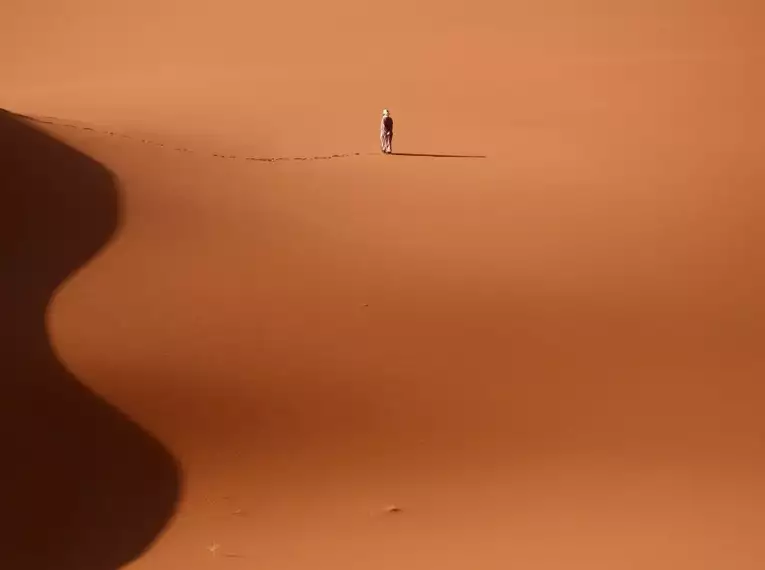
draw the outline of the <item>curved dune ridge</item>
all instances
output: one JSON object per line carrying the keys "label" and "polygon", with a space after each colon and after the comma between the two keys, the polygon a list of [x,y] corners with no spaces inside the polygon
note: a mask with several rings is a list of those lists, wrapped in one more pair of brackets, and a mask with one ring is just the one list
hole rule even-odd
{"label": "curved dune ridge", "polygon": [[[273,157],[257,157],[251,156],[239,157],[235,155],[229,155],[216,153],[212,152],[208,156],[232,160],[242,160],[260,162],[270,162],[324,160],[340,158],[347,158],[353,156],[360,156],[360,153],[340,154],[309,156],[301,156],[289,157],[285,156]],[[113,137],[118,137],[129,140],[134,138],[129,135],[119,133],[109,130],[100,130],[87,126],[52,118],[34,117],[26,117],[19,117],[41,125],[52,125],[69,129],[74,129],[86,132],[96,133]],[[143,138],[138,141],[143,144],[150,145],[162,148],[166,146],[164,143]],[[186,153],[194,153],[194,150],[183,147],[176,147],[171,150]]]}
{"label": "curved dune ridge", "polygon": [[[271,157],[241,156],[211,152],[209,156],[223,159],[273,163],[278,162],[296,162],[345,158],[362,156],[359,152],[326,155],[302,156],[275,156]],[[134,138],[127,134],[118,133],[111,130],[99,130],[89,126],[46,117],[18,116],[28,121],[43,125],[52,125],[60,127],[111,136],[130,140]],[[475,159],[486,159],[486,155],[461,155],[414,153],[391,153],[400,156],[426,158]],[[140,143],[161,148],[166,147],[165,143],[144,138],[138,139]],[[193,149],[182,147],[169,148],[177,152],[188,153],[196,153]],[[370,155],[376,153],[364,153]]]}
{"label": "curved dune ridge", "polygon": [[[0,568],[55,570],[258,568],[283,569],[634,569],[753,570],[765,567],[765,420],[760,405],[765,394],[765,242],[763,65],[762,8],[757,2],[562,2],[397,2],[367,7],[345,0],[263,6],[240,0],[177,3],[137,0],[128,9],[90,0],[33,3],[12,0],[0,29],[0,66],[4,71],[0,114],[1,424],[10,444],[0,479],[3,520]],[[378,152],[379,112],[390,107],[396,126],[393,157]]]}

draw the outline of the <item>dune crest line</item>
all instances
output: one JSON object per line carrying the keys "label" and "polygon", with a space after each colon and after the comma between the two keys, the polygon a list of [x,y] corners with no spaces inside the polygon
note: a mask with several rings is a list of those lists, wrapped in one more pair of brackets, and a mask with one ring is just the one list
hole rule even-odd
{"label": "dune crest line", "polygon": [[27,120],[40,124],[50,125],[115,137],[132,140],[148,145],[169,149],[178,152],[194,154],[229,160],[241,160],[253,162],[264,162],[269,163],[293,161],[297,162],[346,158],[361,156],[361,153],[338,153],[329,155],[264,157],[248,156],[240,156],[229,154],[200,152],[184,147],[173,147],[160,142],[144,138],[139,138],[109,130],[101,130],[91,127],[66,122],[60,119],[52,118],[46,118],[23,115],[17,115]]}
{"label": "dune crest line", "polygon": [[[201,152],[185,147],[174,147],[151,139],[139,138],[109,130],[102,130],[87,126],[69,123],[62,119],[37,117],[18,114],[16,116],[35,123],[55,126],[137,141],[142,144],[163,148],[167,148],[176,152],[195,154],[199,156],[206,156],[219,159],[269,163],[284,162],[299,162],[348,158],[363,156],[379,156],[377,152],[361,153],[357,152],[339,153],[328,155],[263,157],[251,156],[240,156],[236,155],[210,152]],[[392,153],[393,156],[449,159],[484,159],[489,157],[483,155],[432,154],[428,153]]]}

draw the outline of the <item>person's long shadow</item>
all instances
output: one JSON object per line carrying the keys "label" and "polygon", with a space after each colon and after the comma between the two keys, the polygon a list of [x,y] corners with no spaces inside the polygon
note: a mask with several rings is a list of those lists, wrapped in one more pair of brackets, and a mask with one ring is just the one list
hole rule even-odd
{"label": "person's long shadow", "polygon": [[0,110],[0,403],[0,429],[4,440],[0,469],[0,568],[12,570],[114,570],[134,560],[154,542],[174,513],[180,490],[180,470],[175,459],[156,439],[77,380],[55,356],[46,331],[46,309],[56,289],[110,240],[120,220],[120,196],[115,178],[104,166],[6,111]]}
{"label": "person's long shadow", "polygon": [[488,157],[484,155],[470,155],[448,154],[438,154],[416,153],[406,153],[395,152],[391,153],[392,156],[413,157],[445,158],[458,159],[484,159]]}

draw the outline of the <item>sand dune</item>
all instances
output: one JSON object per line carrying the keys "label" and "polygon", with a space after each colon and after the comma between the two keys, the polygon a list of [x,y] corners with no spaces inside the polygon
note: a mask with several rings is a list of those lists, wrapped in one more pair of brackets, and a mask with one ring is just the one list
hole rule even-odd
{"label": "sand dune", "polygon": [[2,190],[2,332],[3,356],[0,367],[3,384],[2,426],[7,442],[2,483],[2,502],[5,514],[3,551],[0,559],[7,568],[116,568],[126,563],[153,542],[174,513],[179,493],[180,470],[170,452],[155,438],[93,392],[68,370],[49,341],[46,325],[48,304],[58,287],[108,243],[120,220],[118,183],[108,169],[22,119],[0,111],[0,186]]}
{"label": "sand dune", "polygon": [[[760,569],[765,563],[763,420],[765,316],[763,142],[761,6],[754,2],[544,2],[532,8],[518,3],[399,2],[372,8],[341,0],[320,5],[138,1],[126,7],[80,0],[61,4],[12,1],[0,35],[3,81],[0,122],[2,213],[3,428],[11,443],[2,483],[6,508],[0,567],[36,570],[207,568],[448,569]],[[395,157],[377,152],[378,113],[389,106],[396,120]],[[393,21],[390,38],[380,31],[384,13]]]}

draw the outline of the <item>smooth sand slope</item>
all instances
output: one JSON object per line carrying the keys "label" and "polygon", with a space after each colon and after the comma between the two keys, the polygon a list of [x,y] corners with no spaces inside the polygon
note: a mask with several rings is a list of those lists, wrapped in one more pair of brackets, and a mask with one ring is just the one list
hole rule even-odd
{"label": "smooth sand slope", "polygon": [[[79,0],[63,4],[10,2],[14,18],[0,29],[0,63],[5,71],[0,106],[36,119],[0,114],[2,245],[3,427],[11,445],[3,473],[4,528],[0,567],[56,570],[256,568],[315,569],[758,569],[764,566],[765,334],[763,118],[763,41],[755,33],[763,12],[755,2],[544,2],[532,9],[517,3],[393,3],[385,7],[395,30],[388,39],[379,26],[384,10],[350,3],[262,6],[241,2],[134,2],[129,9]],[[378,113],[385,105],[398,121],[394,150],[410,154],[486,155],[486,159],[378,155]]]}

